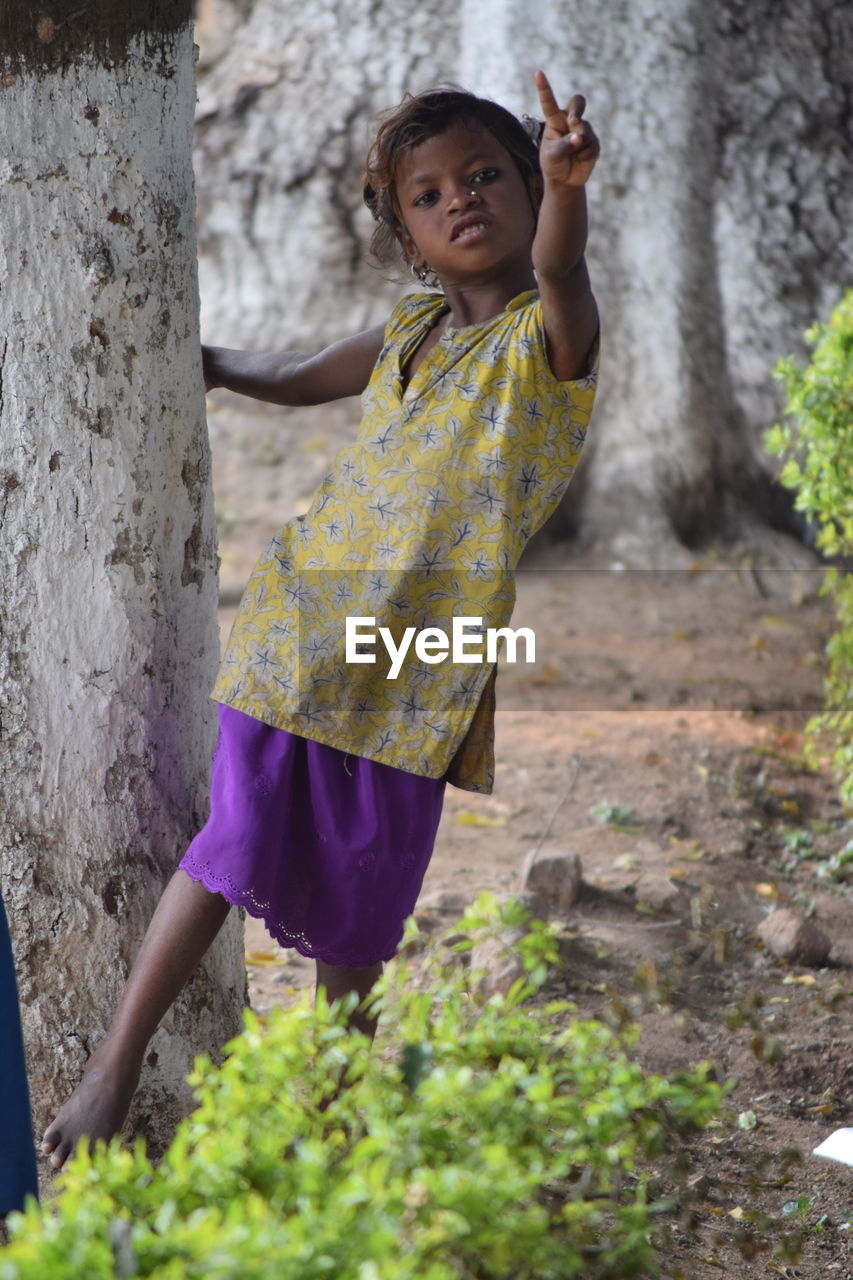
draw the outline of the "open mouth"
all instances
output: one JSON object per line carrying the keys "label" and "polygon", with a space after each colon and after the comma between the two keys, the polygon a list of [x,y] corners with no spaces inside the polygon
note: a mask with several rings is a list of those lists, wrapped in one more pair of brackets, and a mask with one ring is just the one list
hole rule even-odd
{"label": "open mouth", "polygon": [[463,223],[455,228],[451,237],[452,242],[464,241],[477,238],[488,229],[488,223],[480,218]]}

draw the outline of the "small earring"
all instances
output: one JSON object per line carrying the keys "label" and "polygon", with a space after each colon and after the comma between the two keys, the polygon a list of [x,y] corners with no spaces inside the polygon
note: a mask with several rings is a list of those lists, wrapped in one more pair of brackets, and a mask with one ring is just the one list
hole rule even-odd
{"label": "small earring", "polygon": [[435,272],[426,264],[420,267],[412,262],[410,269],[413,275],[425,288],[440,289],[441,287],[439,279]]}

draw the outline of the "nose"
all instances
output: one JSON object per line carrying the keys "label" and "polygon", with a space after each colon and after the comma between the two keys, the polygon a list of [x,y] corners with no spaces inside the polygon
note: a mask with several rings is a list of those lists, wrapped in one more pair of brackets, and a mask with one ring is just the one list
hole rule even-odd
{"label": "nose", "polygon": [[447,207],[449,213],[455,213],[463,209],[475,207],[480,202],[480,196],[477,190],[468,184],[457,184],[452,194]]}

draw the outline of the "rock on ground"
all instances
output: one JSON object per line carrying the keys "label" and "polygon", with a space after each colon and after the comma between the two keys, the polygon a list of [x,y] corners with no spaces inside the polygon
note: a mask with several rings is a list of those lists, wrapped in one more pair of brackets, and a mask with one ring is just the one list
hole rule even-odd
{"label": "rock on ground", "polygon": [[522,873],[522,890],[527,894],[531,894],[545,906],[549,913],[560,916],[576,904],[580,895],[582,879],[581,861],[578,854],[555,848],[546,847],[532,852],[526,860]]}
{"label": "rock on ground", "polygon": [[523,928],[515,928],[475,945],[471,951],[471,970],[474,975],[481,974],[477,982],[479,992],[487,998],[497,993],[506,994],[515,982],[525,974],[520,958],[512,949],[524,935]]}
{"label": "rock on ground", "polygon": [[784,908],[775,912],[764,920],[758,930],[759,935],[772,954],[778,958],[795,961],[812,966],[819,966],[827,960],[832,945],[830,937],[817,924],[798,915],[790,909]]}

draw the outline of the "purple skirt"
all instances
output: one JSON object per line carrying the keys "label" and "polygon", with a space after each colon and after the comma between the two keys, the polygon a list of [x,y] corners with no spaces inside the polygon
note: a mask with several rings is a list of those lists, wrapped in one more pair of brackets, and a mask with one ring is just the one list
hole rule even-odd
{"label": "purple skirt", "polygon": [[274,728],[219,703],[219,739],[212,766],[210,816],[178,865],[192,878],[264,921],[268,931],[281,945],[333,965],[365,968],[392,957],[401,940],[405,920],[413,912],[432,851],[442,809],[445,780],[414,775]]}

